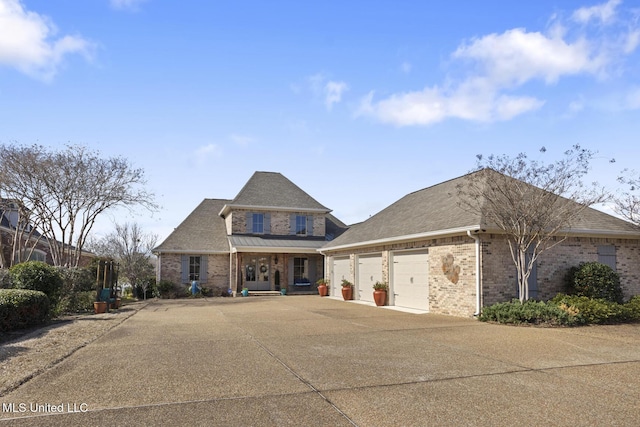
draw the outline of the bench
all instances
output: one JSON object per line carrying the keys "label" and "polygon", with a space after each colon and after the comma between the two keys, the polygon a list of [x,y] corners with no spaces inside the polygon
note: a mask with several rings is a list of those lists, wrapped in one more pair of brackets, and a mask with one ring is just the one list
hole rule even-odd
{"label": "bench", "polygon": [[98,298],[98,301],[105,302],[107,303],[107,312],[112,305],[116,303],[116,298],[112,297],[111,296],[111,289],[109,288],[105,288],[101,290],[101,291]]}

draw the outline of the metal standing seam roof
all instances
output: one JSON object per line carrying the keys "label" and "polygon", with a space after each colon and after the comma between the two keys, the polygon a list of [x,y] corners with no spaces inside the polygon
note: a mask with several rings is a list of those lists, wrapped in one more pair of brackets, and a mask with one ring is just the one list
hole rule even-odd
{"label": "metal standing seam roof", "polygon": [[231,235],[229,239],[233,248],[260,248],[281,250],[295,252],[298,250],[311,250],[315,251],[324,245],[325,240],[313,240],[293,239],[273,238],[258,236]]}

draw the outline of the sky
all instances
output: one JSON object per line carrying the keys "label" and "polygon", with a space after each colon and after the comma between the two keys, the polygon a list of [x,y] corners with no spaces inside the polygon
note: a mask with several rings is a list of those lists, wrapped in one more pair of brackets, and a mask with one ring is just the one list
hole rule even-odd
{"label": "sky", "polygon": [[640,156],[640,1],[539,0],[531,3],[506,0],[359,1],[236,1],[232,2],[136,0],[0,0],[0,143],[39,144],[59,150],[67,144],[82,144],[107,156],[123,156],[143,171],[161,209],[157,212],[116,210],[102,217],[94,229],[97,238],[113,230],[113,223],[136,222],[162,240],[205,198],[233,198],[255,171],[281,172],[349,225],[364,220],[409,193],[465,174],[476,166],[476,155],[528,153],[531,158],[552,162],[575,144],[598,152],[588,178],[616,191],[616,177],[624,168],[634,169]]}

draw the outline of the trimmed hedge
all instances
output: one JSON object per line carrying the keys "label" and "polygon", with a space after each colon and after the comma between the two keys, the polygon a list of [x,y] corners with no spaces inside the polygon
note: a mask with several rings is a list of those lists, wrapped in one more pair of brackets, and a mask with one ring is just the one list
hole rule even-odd
{"label": "trimmed hedge", "polygon": [[528,300],[521,304],[519,300],[513,300],[512,302],[498,303],[484,309],[479,317],[480,321],[490,321],[507,324],[527,324],[568,325],[573,324],[574,320],[571,317],[569,313],[563,310],[555,304],[541,301]]}
{"label": "trimmed hedge", "polygon": [[48,320],[49,310],[49,299],[43,292],[31,290],[0,289],[0,331],[8,331],[41,324]]}
{"label": "trimmed hedge", "polygon": [[29,261],[12,266],[9,270],[11,275],[12,285],[14,289],[21,289],[41,291],[48,297],[52,307],[57,304],[63,284],[62,278],[56,268],[39,261]]}
{"label": "trimmed hedge", "polygon": [[542,302],[529,300],[522,304],[517,300],[510,302],[496,304],[485,308],[479,317],[480,321],[489,321],[507,324],[530,324],[556,326],[567,326],[597,324],[607,324],[636,322],[640,321],[640,296],[635,296],[627,304],[620,304],[603,299],[595,299],[584,296],[559,294],[548,302]]}

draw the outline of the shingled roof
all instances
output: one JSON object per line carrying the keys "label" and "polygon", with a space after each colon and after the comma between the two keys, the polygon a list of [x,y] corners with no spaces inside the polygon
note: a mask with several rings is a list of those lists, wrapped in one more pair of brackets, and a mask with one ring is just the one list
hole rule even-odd
{"label": "shingled roof", "polygon": [[154,252],[166,252],[179,253],[183,252],[196,253],[229,253],[229,243],[227,238],[225,220],[221,217],[218,214],[224,205],[230,202],[230,200],[222,199],[204,199],[194,210],[159,246],[154,249]]}
{"label": "shingled roof", "polygon": [[255,172],[249,180],[234,199],[224,206],[223,215],[232,208],[254,207],[269,208],[280,210],[286,209],[289,210],[330,212],[331,210],[321,204],[300,188],[280,173],[270,172]]}
{"label": "shingled roof", "polygon": [[[479,229],[493,229],[480,212],[471,212],[460,207],[458,191],[457,187],[467,179],[473,179],[477,171],[409,194],[361,223],[355,224],[339,237],[324,245],[322,249],[330,249],[345,246],[356,246],[360,244],[371,244],[381,241],[415,238],[427,235],[434,236],[459,233]],[[633,224],[592,208],[587,208],[572,223],[569,233],[573,234],[640,237],[639,231]]]}

